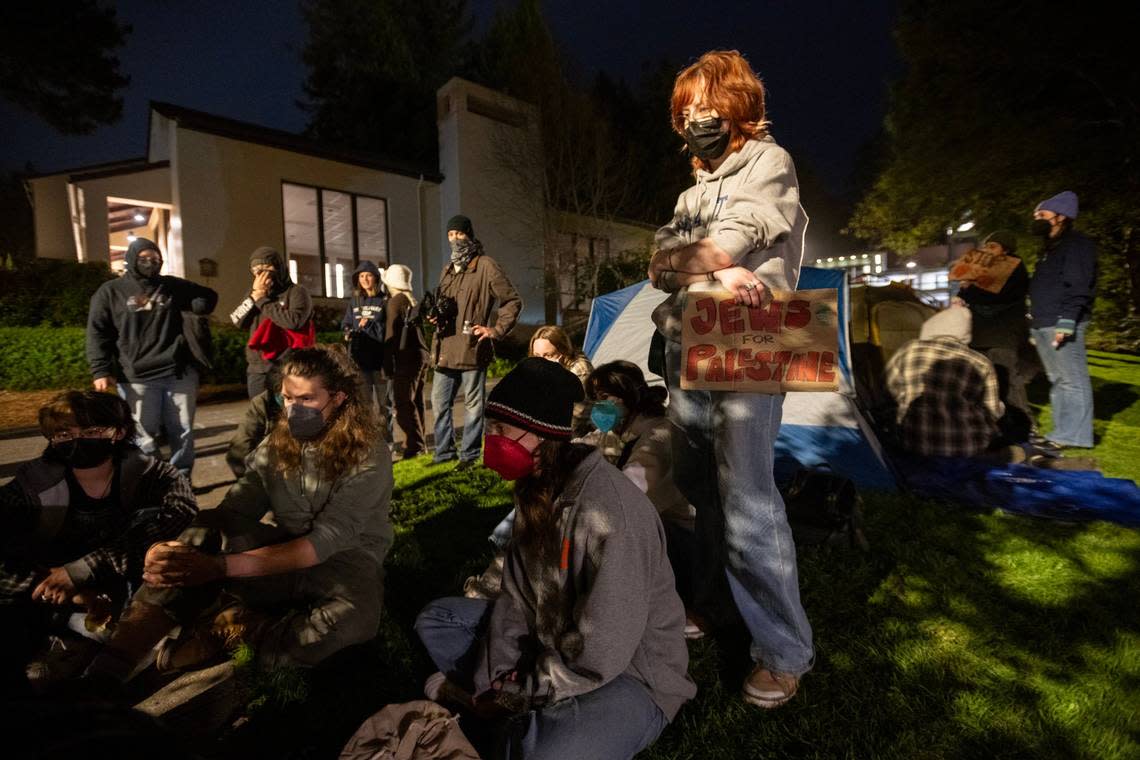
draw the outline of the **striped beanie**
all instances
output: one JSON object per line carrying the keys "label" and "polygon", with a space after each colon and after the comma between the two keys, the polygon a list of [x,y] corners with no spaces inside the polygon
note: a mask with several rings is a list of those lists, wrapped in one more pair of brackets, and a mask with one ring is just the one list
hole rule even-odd
{"label": "striped beanie", "polygon": [[556,362],[536,357],[529,357],[524,359],[490,391],[484,415],[525,430],[545,439],[568,440],[572,438],[572,420],[574,404],[584,399],[581,381],[572,373]]}

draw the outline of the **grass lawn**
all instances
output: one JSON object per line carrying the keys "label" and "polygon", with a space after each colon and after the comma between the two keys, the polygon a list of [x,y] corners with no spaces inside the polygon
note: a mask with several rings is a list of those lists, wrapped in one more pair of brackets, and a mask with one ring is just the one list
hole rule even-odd
{"label": "grass lawn", "polygon": [[[1008,757],[1140,758],[1140,532],[1102,523],[1073,525],[942,505],[895,495],[868,494],[865,505],[871,553],[809,547],[799,552],[803,600],[815,631],[818,662],[792,703],[770,714],[745,705],[737,694],[748,668],[746,638],[738,630],[691,644],[691,671],[700,692],[643,758],[882,757],[913,758]],[[392,515],[400,534],[388,561],[386,616],[381,633],[369,646],[344,653],[308,677],[305,700],[279,706],[270,696],[248,724],[228,737],[225,752],[283,757],[332,757],[362,719],[386,703],[420,698],[421,679],[432,670],[410,628],[417,611],[432,598],[456,593],[467,575],[480,570],[491,554],[485,536],[509,507],[509,492],[493,473],[480,469],[462,476],[423,460],[398,464]],[[1140,358],[1094,352],[1090,359],[1096,395],[1097,457],[1108,475],[1140,478]],[[1033,401],[1047,404],[1047,386],[1032,392]],[[1040,414],[1048,430],[1048,406]]]}

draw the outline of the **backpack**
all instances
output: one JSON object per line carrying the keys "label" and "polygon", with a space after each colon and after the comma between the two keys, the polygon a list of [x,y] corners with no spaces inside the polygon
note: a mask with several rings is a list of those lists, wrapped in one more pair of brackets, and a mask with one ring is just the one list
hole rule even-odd
{"label": "backpack", "polygon": [[852,481],[827,470],[803,468],[799,470],[783,492],[787,516],[796,545],[828,545],[869,550],[869,545],[863,530],[861,499]]}

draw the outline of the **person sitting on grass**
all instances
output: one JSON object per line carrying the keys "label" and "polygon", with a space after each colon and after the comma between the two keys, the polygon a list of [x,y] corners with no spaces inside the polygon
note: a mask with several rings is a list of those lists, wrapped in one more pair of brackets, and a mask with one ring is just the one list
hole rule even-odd
{"label": "person sitting on grass", "polygon": [[[88,676],[124,681],[138,668],[154,645],[178,623],[184,631],[158,648],[155,665],[161,673],[202,667],[243,643],[250,646],[262,667],[313,666],[342,648],[374,638],[380,620],[383,582],[382,565],[394,535],[387,516],[393,483],[390,451],[379,435],[374,411],[363,395],[355,366],[342,347],[319,346],[295,350],[281,368],[284,411],[270,434],[249,458],[247,470],[216,509],[204,511],[177,540],[158,544],[147,553],[143,578],[146,584],[135,597],[104,651],[89,668]],[[261,522],[271,510],[275,525]]]}
{"label": "person sitting on grass", "polygon": [[[590,416],[596,430],[581,438],[582,442],[594,445],[639,488],[646,494],[659,513],[666,533],[668,554],[676,577],[678,592],[688,609],[693,608],[694,594],[701,587],[694,532],[695,509],[678,489],[673,477],[672,425],[668,420],[665,403],[669,392],[662,386],[649,387],[640,368],[631,362],[619,360],[599,366],[587,377],[586,396],[593,403]],[[686,612],[685,638],[695,639],[703,637],[702,623],[696,613]],[[702,572],[722,572],[718,564]]]}
{"label": "person sitting on grass", "polygon": [[517,519],[505,566],[501,595],[495,602],[457,597],[432,601],[417,618],[416,630],[441,674],[429,678],[425,690],[430,698],[453,699],[484,717],[508,717],[503,757],[630,758],[653,742],[697,689],[687,674],[688,654],[683,635],[684,614],[666,552],[664,529],[649,498],[590,446],[571,443],[572,404],[582,398],[581,384],[573,374],[553,362],[527,357],[498,383],[488,398],[484,465],[513,482]]}
{"label": "person sitting on grass", "polygon": [[288,349],[279,357],[278,362],[270,365],[267,374],[267,389],[252,398],[232,439],[226,453],[226,461],[236,478],[242,478],[247,468],[246,460],[273,428],[283,408],[281,393],[280,365],[287,361],[292,352]]}
{"label": "person sitting on grass", "polygon": [[62,392],[39,410],[39,428],[49,444],[41,457],[21,465],[12,481],[0,489],[0,520],[5,527],[0,537],[0,655],[3,659],[0,692],[26,691],[30,683],[39,691],[66,674],[51,672],[51,657],[27,669],[36,648],[65,625],[74,612],[85,612],[90,627],[106,628],[130,592],[142,586],[144,555],[151,545],[177,536],[193,520],[198,508],[188,479],[170,464],[143,453],[135,444],[136,426],[127,403],[115,394],[90,390]]}

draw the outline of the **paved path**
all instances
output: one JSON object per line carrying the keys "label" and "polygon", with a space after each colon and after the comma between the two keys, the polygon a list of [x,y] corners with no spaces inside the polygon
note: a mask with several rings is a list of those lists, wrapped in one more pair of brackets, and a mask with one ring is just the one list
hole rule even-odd
{"label": "paved path", "polygon": [[[196,456],[192,477],[200,508],[212,508],[219,503],[230,485],[234,482],[234,477],[224,458],[232,436],[247,406],[246,400],[217,403],[199,406],[194,425]],[[0,486],[11,479],[20,463],[39,456],[47,442],[37,432],[27,432],[0,438]],[[457,434],[461,434],[464,412],[463,403],[457,403],[453,412]],[[425,389],[425,399],[429,408],[427,424],[429,446],[434,416],[430,408],[430,396],[431,388],[430,383]],[[397,427],[397,443],[401,445],[403,438]],[[488,391],[495,381],[488,380]]]}

